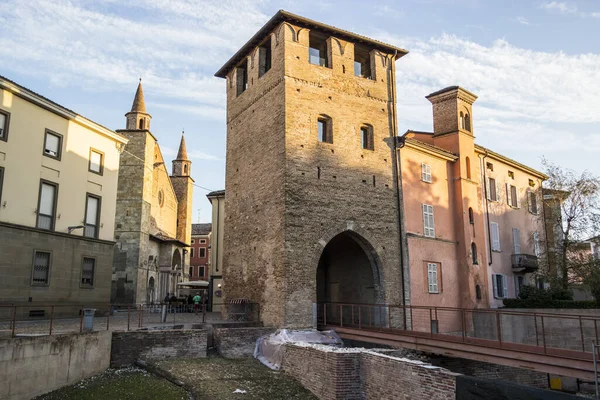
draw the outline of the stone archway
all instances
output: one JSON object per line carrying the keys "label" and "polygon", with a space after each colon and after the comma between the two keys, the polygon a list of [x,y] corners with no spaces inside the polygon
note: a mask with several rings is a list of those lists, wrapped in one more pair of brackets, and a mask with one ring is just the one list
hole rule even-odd
{"label": "stone archway", "polygon": [[384,297],[380,271],[381,263],[373,246],[363,237],[354,231],[347,230],[333,237],[324,247],[318,262],[316,278],[317,284],[317,302],[374,304],[383,302]]}

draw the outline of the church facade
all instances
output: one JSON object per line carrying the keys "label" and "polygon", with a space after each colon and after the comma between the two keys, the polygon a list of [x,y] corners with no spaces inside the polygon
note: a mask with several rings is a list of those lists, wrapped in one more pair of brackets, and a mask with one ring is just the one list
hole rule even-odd
{"label": "church facade", "polygon": [[177,293],[177,283],[188,281],[189,249],[191,238],[191,220],[193,185],[191,174],[191,162],[188,158],[184,136],[181,141],[176,159],[172,161],[172,172],[170,176],[157,139],[150,131],[151,116],[146,111],[141,81],[136,92],[131,111],[126,114],[126,129],[117,131],[130,140],[121,156],[118,186],[115,229],[115,239],[117,243],[114,259],[112,279],[111,304],[134,304],[160,302],[168,294]]}

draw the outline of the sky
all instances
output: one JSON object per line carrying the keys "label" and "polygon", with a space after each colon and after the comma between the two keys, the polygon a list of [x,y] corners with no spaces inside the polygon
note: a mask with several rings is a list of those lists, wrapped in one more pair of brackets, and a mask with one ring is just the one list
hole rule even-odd
{"label": "sky", "polygon": [[397,62],[397,101],[399,130],[432,130],[432,111],[425,95],[450,85],[459,85],[479,96],[473,107],[473,127],[477,143],[540,170],[542,157],[576,171],[588,170],[600,174],[600,1],[492,0],[315,1],[225,0],[0,0],[0,74],[94,121],[115,130],[125,128],[125,113],[130,110],[139,77],[143,79],[147,111],[152,115],[151,130],[158,139],[166,160],[174,159],[184,129],[195,183],[193,222],[210,222],[210,204],[206,198],[207,190],[224,189],[225,176],[226,113],[225,81],[213,75],[279,8],[407,49],[410,53]]}

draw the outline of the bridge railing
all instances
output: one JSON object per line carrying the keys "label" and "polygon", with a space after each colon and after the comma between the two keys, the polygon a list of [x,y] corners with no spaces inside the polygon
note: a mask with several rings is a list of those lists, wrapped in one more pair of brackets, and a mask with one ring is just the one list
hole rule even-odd
{"label": "bridge railing", "polygon": [[409,306],[380,304],[318,303],[317,321],[319,325],[406,334],[416,336],[427,336],[442,340],[508,348],[517,346],[524,351],[548,354],[559,350],[592,353],[592,342],[599,343],[599,334],[600,316],[505,310],[499,309],[473,309],[425,306]]}

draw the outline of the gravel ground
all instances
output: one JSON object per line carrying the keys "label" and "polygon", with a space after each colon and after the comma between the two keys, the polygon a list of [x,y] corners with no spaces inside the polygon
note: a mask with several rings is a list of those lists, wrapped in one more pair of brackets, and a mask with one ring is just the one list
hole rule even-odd
{"label": "gravel ground", "polygon": [[71,386],[67,386],[36,398],[36,400],[145,400],[149,399],[172,400],[187,400],[191,397],[185,390],[163,379],[136,368],[128,368],[117,370],[108,370],[104,373],[81,381]]}
{"label": "gravel ground", "polygon": [[186,359],[170,361],[162,361],[155,364],[159,367],[169,372],[193,388],[198,400],[263,399],[291,399],[312,400],[317,398],[291,377],[282,372],[273,371],[264,366],[258,361],[252,358],[233,360],[214,356],[203,359]]}

